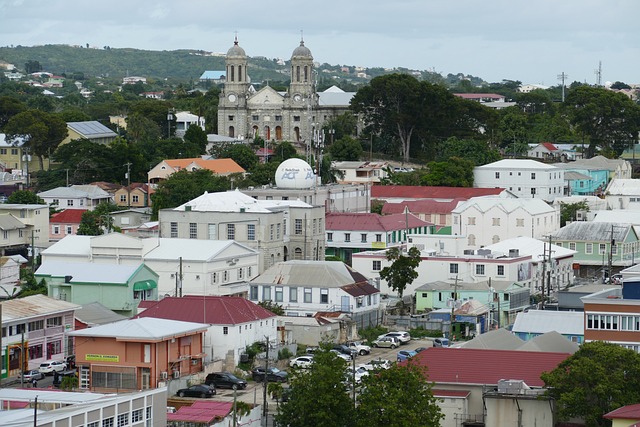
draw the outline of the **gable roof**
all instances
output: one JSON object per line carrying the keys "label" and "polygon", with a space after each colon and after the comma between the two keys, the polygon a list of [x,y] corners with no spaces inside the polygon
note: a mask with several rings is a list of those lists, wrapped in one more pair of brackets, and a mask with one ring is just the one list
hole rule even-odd
{"label": "gable roof", "polygon": [[69,336],[101,337],[114,338],[118,341],[145,340],[155,341],[192,334],[205,331],[209,326],[205,324],[153,318],[144,318],[128,319],[91,328],[68,332]]}
{"label": "gable roof", "polygon": [[12,214],[8,213],[3,213],[5,214],[0,214],[0,230],[6,231],[9,230],[21,229],[25,229],[27,226]]}
{"label": "gable roof", "polygon": [[553,165],[544,163],[539,161],[528,159],[504,159],[491,163],[476,167],[475,169],[485,170],[504,169],[536,169],[548,171],[549,170],[559,170],[559,168]]}
{"label": "gable roof", "polygon": [[540,335],[539,335],[527,341],[518,348],[518,350],[525,351],[559,352],[573,354],[578,351],[579,347],[577,343],[571,341],[556,331],[550,331]]}
{"label": "gable roof", "polygon": [[432,223],[424,221],[412,214],[406,215],[402,213],[398,214],[385,215],[385,216],[374,213],[345,213],[334,212],[326,214],[325,218],[326,224],[324,229],[329,230],[373,231],[380,231],[385,232],[422,227],[433,225]]}
{"label": "gable roof", "polygon": [[481,349],[504,350],[516,350],[522,345],[524,341],[515,335],[503,328],[499,328],[476,336],[471,340],[464,343],[460,346],[466,349]]}
{"label": "gable roof", "polygon": [[2,322],[5,323],[13,320],[63,312],[79,308],[81,306],[66,301],[54,299],[44,295],[39,294],[25,297],[8,300],[2,302]]}
{"label": "gable roof", "polygon": [[79,224],[81,221],[82,215],[88,210],[84,209],[65,209],[65,210],[57,213],[53,215],[50,219],[50,223],[56,223]]}
{"label": "gable roof", "polygon": [[92,303],[84,304],[75,311],[75,318],[79,321],[90,327],[93,327],[99,325],[111,323],[118,321],[125,320],[126,317],[116,313],[98,302],[94,302]]}
{"label": "gable roof", "polygon": [[566,225],[559,230],[552,234],[553,240],[572,241],[589,241],[587,242],[599,241],[608,242],[613,239],[619,242],[624,242],[627,235],[631,232],[635,234],[635,232],[630,224],[602,222],[580,221],[576,221]]}
{"label": "gable roof", "polygon": [[49,198],[53,197],[60,198],[77,198],[100,199],[108,199],[111,197],[109,193],[105,191],[96,185],[73,185],[69,187],[59,187],[38,193],[37,195],[42,198]]}
{"label": "gable roof", "polygon": [[534,333],[541,334],[552,331],[567,335],[584,335],[584,312],[578,312],[541,310],[529,310],[517,314],[512,330],[513,332]]}
{"label": "gable roof", "polygon": [[499,195],[506,189],[498,188],[483,188],[461,187],[446,187],[424,186],[399,186],[373,185],[371,188],[371,198],[396,198],[431,199],[453,200],[456,199],[468,199],[472,197],[476,197],[490,195]]}
{"label": "gable roof", "polygon": [[460,202],[464,201],[466,199],[455,199],[448,201],[442,201],[426,199],[427,200],[409,200],[396,203],[394,202],[388,202],[383,205],[382,214],[385,215],[400,213],[404,213],[405,207],[411,212],[420,214],[424,213],[435,214],[450,214],[452,210],[456,208]]}
{"label": "gable roof", "polygon": [[604,415],[603,414],[603,418],[610,419],[629,419],[633,420],[636,419],[640,419],[640,403],[637,404],[627,405],[612,411]]}
{"label": "gable roof", "polygon": [[180,170],[185,169],[192,165],[196,165],[200,168],[209,170],[216,174],[235,173],[244,173],[246,171],[232,159],[213,159],[191,158],[187,158],[183,159],[169,159],[163,160],[167,165],[176,170]]}
{"label": "gable roof", "polygon": [[81,263],[46,261],[45,260],[35,273],[38,276],[62,277],[71,276],[70,283],[99,283],[122,284],[127,284],[131,277],[145,264],[135,264],[131,265],[115,264]]}
{"label": "gable roof", "polygon": [[554,152],[552,151],[558,151],[558,149],[553,143],[549,142],[543,142],[538,145],[545,147],[548,151]]}
{"label": "gable roof", "polygon": [[507,213],[511,213],[519,209],[522,209],[532,215],[536,215],[556,212],[555,208],[551,206],[541,199],[509,198],[493,197],[489,196],[487,197],[474,197],[458,204],[456,208],[452,210],[452,213],[460,213],[471,207],[475,208],[480,212],[485,213],[494,208],[500,209]]}
{"label": "gable roof", "polygon": [[444,348],[430,347],[412,358],[412,363],[428,367],[428,380],[440,384],[447,384],[497,385],[501,379],[523,380],[526,384],[532,387],[543,387],[544,383],[540,378],[541,374],[554,369],[571,354],[567,353],[534,352],[507,350],[499,350],[460,348]]}
{"label": "gable roof", "polygon": [[68,122],[67,127],[74,131],[83,137],[88,139],[110,137],[116,137],[117,135],[114,131],[103,125],[97,121],[85,121],[81,122]]}
{"label": "gable roof", "polygon": [[242,297],[220,296],[185,296],[181,298],[175,297],[166,297],[152,304],[139,314],[135,318],[149,317],[192,322],[205,323],[215,325],[237,325],[276,317],[275,314],[252,302]]}
{"label": "gable roof", "polygon": [[250,283],[269,283],[283,285],[298,285],[339,288],[356,283],[367,283],[366,277],[354,270],[352,268],[340,261],[321,261],[291,260],[290,261],[278,262],[260,275],[250,281]]}
{"label": "gable roof", "polygon": [[606,190],[607,194],[612,196],[616,195],[631,196],[636,196],[640,195],[640,180],[636,179],[621,179],[619,178],[611,180]]}

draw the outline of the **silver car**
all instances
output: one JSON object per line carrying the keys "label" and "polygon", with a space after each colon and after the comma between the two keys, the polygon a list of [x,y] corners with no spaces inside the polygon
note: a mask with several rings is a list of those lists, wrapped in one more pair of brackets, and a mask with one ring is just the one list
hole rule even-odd
{"label": "silver car", "polygon": [[398,347],[400,344],[399,340],[397,338],[390,336],[383,336],[372,343],[373,347],[381,347],[394,349]]}

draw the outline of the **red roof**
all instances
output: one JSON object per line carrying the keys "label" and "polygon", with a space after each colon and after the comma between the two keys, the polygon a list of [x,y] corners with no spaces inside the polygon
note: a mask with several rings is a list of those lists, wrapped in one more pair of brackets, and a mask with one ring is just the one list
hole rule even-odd
{"label": "red roof", "polygon": [[361,283],[357,283],[346,285],[341,287],[342,290],[354,297],[364,296],[369,295],[375,294],[381,292],[377,288],[367,282]]}
{"label": "red roof", "polygon": [[455,209],[460,202],[465,201],[465,199],[456,199],[449,201],[428,200],[409,200],[397,203],[389,202],[385,203],[382,209],[382,214],[385,215],[400,213],[404,213],[405,205],[411,213],[450,214],[453,209]]}
{"label": "red roof", "polygon": [[427,367],[429,380],[438,384],[448,383],[497,385],[499,380],[503,379],[512,380],[522,380],[531,387],[542,387],[544,383],[539,376],[544,372],[553,370],[563,361],[571,355],[567,353],[535,352],[522,351],[456,348],[439,348],[431,347],[419,353],[411,361]]}
{"label": "red roof", "polygon": [[76,209],[67,209],[63,211],[55,214],[49,219],[51,224],[57,223],[72,224],[79,224],[81,221],[82,214],[88,210]]}
{"label": "red roof", "polygon": [[413,186],[395,186],[375,185],[371,187],[371,197],[375,199],[397,199],[401,198],[408,199],[435,199],[448,200],[461,199],[466,200],[470,198],[475,197],[494,195],[498,195],[505,190],[501,188],[484,188],[462,187]]}
{"label": "red roof", "polygon": [[196,401],[190,406],[183,406],[173,413],[167,413],[167,421],[178,421],[211,424],[217,419],[225,418],[230,413],[233,406],[233,402],[200,401]]}
{"label": "red roof", "polygon": [[185,296],[180,298],[174,297],[166,297],[147,308],[134,318],[149,317],[200,323],[205,323],[219,325],[235,325],[275,317],[275,314],[242,297],[220,296]]}
{"label": "red roof", "polygon": [[550,151],[556,151],[559,149],[552,143],[548,142],[544,142],[539,145],[541,145],[548,149]]}
{"label": "red roof", "polygon": [[494,99],[502,99],[506,97],[503,95],[492,93],[454,93],[455,96],[466,99],[483,99],[487,98]]}
{"label": "red roof", "polygon": [[640,404],[627,405],[610,412],[602,416],[607,419],[620,419],[618,418],[627,419],[633,419],[640,420]]}
{"label": "red roof", "polygon": [[470,392],[471,391],[451,390],[432,389],[432,392],[435,397],[465,397],[469,396]]}
{"label": "red roof", "polygon": [[328,213],[325,217],[326,224],[324,228],[328,231],[335,230],[366,231],[386,231],[404,230],[407,228],[415,228],[433,225],[434,224],[424,221],[412,214],[407,215],[401,214],[385,215],[385,216],[373,213]]}

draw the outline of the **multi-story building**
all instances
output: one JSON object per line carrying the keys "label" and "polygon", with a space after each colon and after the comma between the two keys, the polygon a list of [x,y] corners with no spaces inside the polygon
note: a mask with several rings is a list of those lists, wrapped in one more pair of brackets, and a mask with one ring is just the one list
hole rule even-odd
{"label": "multi-story building", "polygon": [[[25,228],[19,228],[17,231],[18,239],[24,243],[34,246],[37,248],[45,246],[48,241],[49,235],[49,208],[47,205],[33,204],[0,204],[0,215],[5,214],[9,214],[25,226]],[[8,229],[4,229],[6,235],[6,232],[13,233]]]}
{"label": "multi-story building", "polygon": [[363,183],[370,184],[379,184],[384,178],[388,177],[389,164],[384,161],[342,161],[338,162],[333,162],[332,167],[341,172],[341,177],[337,178],[340,184],[359,184]]}
{"label": "multi-story building", "polygon": [[82,216],[88,210],[74,209],[66,209],[62,211],[54,214],[50,218],[49,242],[53,242],[58,241],[68,235],[77,234],[77,232],[81,222]]}
{"label": "multi-story building", "polygon": [[59,209],[84,209],[93,210],[99,204],[103,202],[112,202],[112,196],[107,192],[103,190],[97,185],[74,185],[67,187],[58,187],[53,189],[38,193],[38,197],[42,198],[49,206],[53,206]]}

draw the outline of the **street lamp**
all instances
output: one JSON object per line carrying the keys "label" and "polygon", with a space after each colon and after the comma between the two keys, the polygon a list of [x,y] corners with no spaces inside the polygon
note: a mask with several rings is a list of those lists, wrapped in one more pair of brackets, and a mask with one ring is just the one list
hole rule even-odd
{"label": "street lamp", "polygon": [[334,141],[335,129],[332,128],[328,130],[328,134],[330,135],[330,141],[331,145],[332,145]]}
{"label": "street lamp", "polygon": [[173,108],[169,108],[171,109],[168,109],[167,119],[168,131],[167,138],[170,138],[171,134],[171,121],[174,120],[175,116],[175,109]]}
{"label": "street lamp", "polygon": [[316,174],[316,181],[321,178],[321,162],[322,154],[324,147],[325,137],[323,129],[314,129],[313,136],[313,140],[314,146],[316,150],[316,166],[315,170]]}

